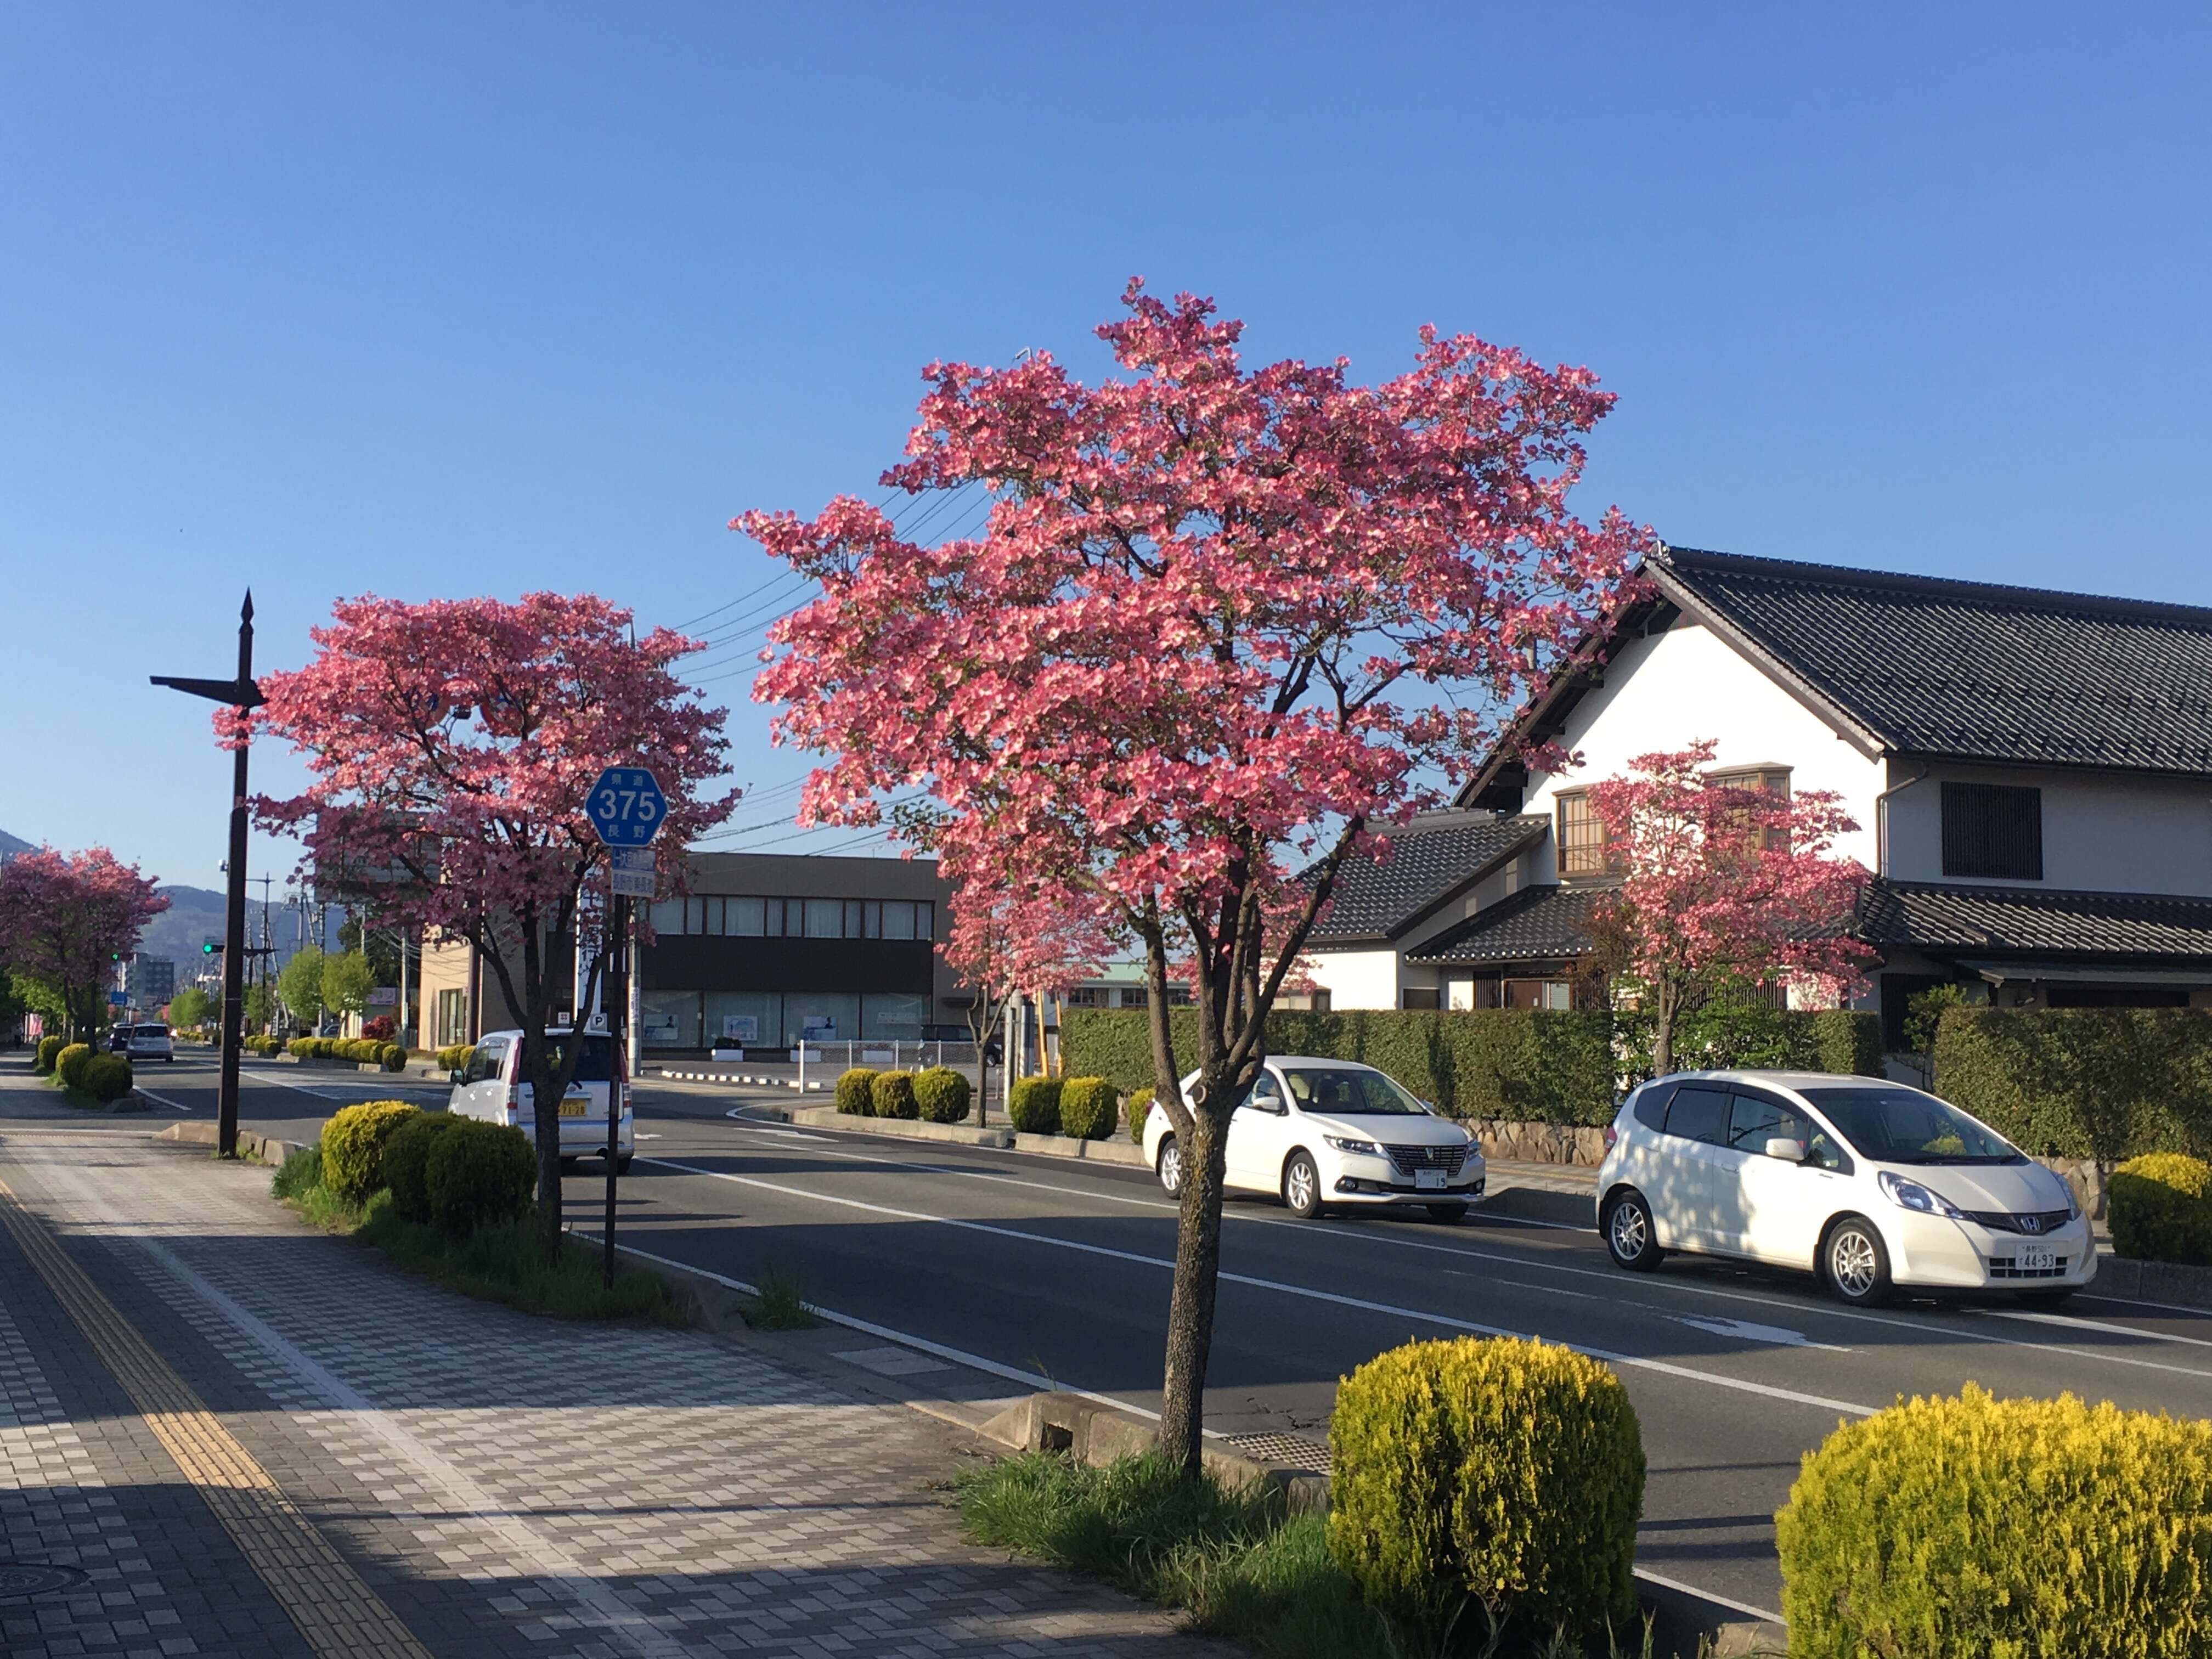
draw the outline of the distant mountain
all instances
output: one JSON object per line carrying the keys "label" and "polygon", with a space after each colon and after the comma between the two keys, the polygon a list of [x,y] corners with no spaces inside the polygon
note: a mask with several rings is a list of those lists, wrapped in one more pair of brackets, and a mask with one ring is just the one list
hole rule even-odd
{"label": "distant mountain", "polygon": [[33,844],[0,830],[0,862],[18,853],[33,850]]}
{"label": "distant mountain", "polygon": [[[218,891],[179,884],[158,886],[156,891],[170,899],[170,908],[148,924],[137,948],[141,953],[176,962],[180,981],[196,975],[206,939],[222,939],[224,933],[225,895]],[[315,916],[312,907],[302,910],[277,901],[268,905],[266,939],[274,950],[272,969],[288,962],[301,942],[315,942]],[[249,897],[246,906],[246,931],[249,944],[258,946],[264,938],[262,902]],[[324,943],[334,950],[344,913],[333,905],[325,917]]]}

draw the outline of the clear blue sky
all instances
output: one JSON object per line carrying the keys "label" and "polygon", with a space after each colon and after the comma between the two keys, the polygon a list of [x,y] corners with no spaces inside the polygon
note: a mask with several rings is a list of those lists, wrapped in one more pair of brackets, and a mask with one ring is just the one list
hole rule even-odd
{"label": "clear blue sky", "polygon": [[[1095,325],[1130,274],[1217,295],[1258,356],[1349,355],[1363,378],[1397,371],[1424,320],[1595,368],[1622,402],[1597,435],[1584,506],[1615,501],[1672,541],[1735,550],[2212,603],[2206,482],[2212,33],[2202,7],[1225,6],[1222,5],[13,6],[0,19],[0,653],[13,763],[0,783],[0,830],[73,848],[103,841],[165,879],[217,885],[228,775],[199,705],[145,684],[148,672],[227,673],[240,589],[255,589],[264,665],[293,665],[331,599],[598,588],[652,622],[680,622],[757,586],[769,567],[723,524],[738,510],[868,489],[902,440],[929,358],[1002,362],[1037,345],[1096,371]],[[739,697],[731,723],[739,777],[772,788],[802,770]],[[739,811],[738,824],[787,814],[788,792]],[[256,849],[254,874],[289,868],[276,846]],[[258,776],[282,784],[291,769],[264,747]]]}

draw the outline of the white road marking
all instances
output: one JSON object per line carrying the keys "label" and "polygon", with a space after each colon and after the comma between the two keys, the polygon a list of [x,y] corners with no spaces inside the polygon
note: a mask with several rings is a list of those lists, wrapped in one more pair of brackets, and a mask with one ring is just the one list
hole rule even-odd
{"label": "white road marking", "polygon": [[[2002,1309],[1972,1309],[1965,1310],[1978,1316],[2051,1325],[2064,1328],[2085,1329],[2131,1336],[2164,1342],[2212,1348],[2212,1340],[2187,1336],[2168,1332],[2140,1329],[2107,1322],[2086,1319],[2080,1316]],[[2205,1310],[2186,1310],[2203,1315]]]}
{"label": "white road marking", "polygon": [[1778,1625],[1785,1622],[1780,1613],[1735,1600],[1638,1567],[1634,1570],[1636,1577],[1665,1588],[1695,1595],[1752,1618]]}
{"label": "white road marking", "polygon": [[137,1091],[146,1097],[179,1113],[189,1113],[194,1109],[139,1085]]}
{"label": "white road marking", "polygon": [[[1803,1316],[1890,1327],[1966,1341],[1991,1344],[2208,1379],[2205,1370],[2108,1352],[2020,1340],[1911,1318],[1825,1305],[1813,1306],[1785,1297],[1728,1289],[1662,1274],[1645,1274],[1638,1282],[1644,1288],[1785,1310]],[[1175,1204],[1090,1188],[1078,1188],[993,1172],[859,1153],[825,1152],[815,1155],[931,1174],[945,1174],[1167,1212],[1176,1212]],[[1615,1270],[1595,1269],[1468,1248],[1404,1238],[1370,1230],[1328,1229],[1329,1236],[1396,1249],[1435,1253],[1562,1275],[1601,1279],[1617,1286],[1621,1275]],[[1314,1225],[1224,1207],[1224,1221],[1312,1231]],[[1604,1298],[1646,1313],[1653,1310],[1633,1298],[1615,1295]],[[2062,1327],[2081,1323],[2064,1316],[2039,1316]],[[2154,1334],[2117,1326],[2113,1328],[2148,1340]],[[2202,1314],[2203,1310],[2175,1310]]]}
{"label": "white road marking", "polygon": [[1674,1316],[1677,1322],[1727,1338],[1778,1346],[1820,1349],[1840,1352],[1852,1352],[1847,1348],[1813,1340],[1802,1333],[1785,1328],[1717,1316],[1688,1315]]}
{"label": "white road marking", "polygon": [[[899,1218],[933,1224],[1171,1271],[1174,1261],[979,1222],[896,1208],[655,1158],[644,1161],[689,1173],[810,1200]],[[1710,1385],[1856,1416],[1869,1416],[1878,1408],[1580,1344],[1560,1344],[1595,1358]],[[1528,1337],[1534,1334],[1460,1319],[1453,1316],[1224,1270],[1218,1274],[1221,1281],[1481,1335]]]}
{"label": "white road marking", "polygon": [[762,1120],[750,1116],[748,1108],[732,1109],[725,1114],[726,1117],[741,1121],[758,1132],[769,1133],[778,1139],[794,1139],[810,1141],[823,1141],[830,1138],[808,1133],[787,1126],[775,1125],[772,1120]]}

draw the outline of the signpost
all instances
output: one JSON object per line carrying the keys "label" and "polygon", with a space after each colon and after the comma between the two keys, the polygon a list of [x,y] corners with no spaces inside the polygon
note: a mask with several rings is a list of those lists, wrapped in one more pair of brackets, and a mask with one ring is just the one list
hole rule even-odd
{"label": "signpost", "polygon": [[[652,772],[640,765],[607,767],[593,783],[586,801],[586,812],[599,838],[610,848],[608,927],[603,947],[607,965],[601,972],[601,997],[615,1062],[625,1081],[610,1079],[605,1172],[604,1279],[611,1290],[614,1281],[619,1115],[628,1072],[625,1063],[629,975],[633,972],[630,899],[653,897],[655,865],[652,845],[665,820],[667,799]],[[577,986],[579,1030],[583,1027],[582,986]]]}

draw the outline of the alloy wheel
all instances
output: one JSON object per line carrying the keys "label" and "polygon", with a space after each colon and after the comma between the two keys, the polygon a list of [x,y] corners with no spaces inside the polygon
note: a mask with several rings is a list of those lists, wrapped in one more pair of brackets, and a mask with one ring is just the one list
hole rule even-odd
{"label": "alloy wheel", "polygon": [[1829,1273],[1838,1291],[1849,1299],[1858,1300],[1868,1297],[1878,1285],[1881,1269],[1875,1243],[1859,1226],[1847,1225],[1838,1230],[1832,1239],[1829,1254]]}
{"label": "alloy wheel", "polygon": [[1180,1146],[1171,1139],[1162,1148],[1159,1158],[1158,1175],[1164,1190],[1171,1195],[1178,1194],[1182,1183]]}
{"label": "alloy wheel", "polygon": [[1632,1200],[1623,1200],[1613,1206],[1608,1224],[1608,1243],[1616,1258],[1625,1262],[1636,1261],[1643,1255],[1650,1243],[1650,1220],[1642,1206]]}

